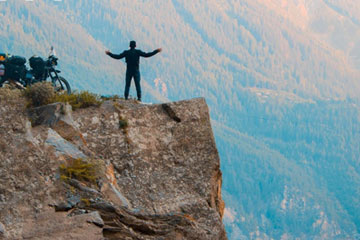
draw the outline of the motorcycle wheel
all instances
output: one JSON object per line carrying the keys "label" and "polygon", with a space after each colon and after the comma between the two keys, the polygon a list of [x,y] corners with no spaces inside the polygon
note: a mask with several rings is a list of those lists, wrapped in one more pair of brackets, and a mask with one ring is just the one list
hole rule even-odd
{"label": "motorcycle wheel", "polygon": [[71,89],[70,85],[66,79],[60,76],[59,76],[54,83],[54,85],[55,91],[59,92],[64,91],[68,94],[71,94]]}

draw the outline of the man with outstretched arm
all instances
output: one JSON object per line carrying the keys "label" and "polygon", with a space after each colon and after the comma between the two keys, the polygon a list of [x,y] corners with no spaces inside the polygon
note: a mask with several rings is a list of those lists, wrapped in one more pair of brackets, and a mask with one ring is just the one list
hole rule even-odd
{"label": "man with outstretched arm", "polygon": [[130,49],[128,50],[123,51],[123,53],[117,55],[110,52],[109,50],[105,51],[106,54],[115,59],[121,59],[125,57],[127,65],[126,76],[126,80],[125,91],[124,95],[126,100],[128,99],[130,86],[131,84],[131,79],[134,78],[137,93],[137,97],[140,102],[141,100],[141,95],[140,76],[139,65],[140,61],[140,57],[150,57],[162,51],[161,47],[157,49],[152,52],[146,53],[140,50],[136,49],[136,42],[134,41],[130,41]]}

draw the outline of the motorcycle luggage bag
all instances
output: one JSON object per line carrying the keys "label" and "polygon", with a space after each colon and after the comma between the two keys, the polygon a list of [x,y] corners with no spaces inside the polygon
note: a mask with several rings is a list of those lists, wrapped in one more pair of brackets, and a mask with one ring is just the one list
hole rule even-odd
{"label": "motorcycle luggage bag", "polygon": [[42,72],[44,70],[45,66],[45,62],[41,57],[37,56],[32,56],[29,60],[30,67],[35,71],[38,72]]}
{"label": "motorcycle luggage bag", "polygon": [[4,65],[0,63],[0,77],[4,76],[5,74],[5,66]]}
{"label": "motorcycle luggage bag", "polygon": [[19,66],[20,65],[11,64],[7,64],[5,73],[6,79],[18,80],[23,77],[26,71],[26,69],[25,65]]}
{"label": "motorcycle luggage bag", "polygon": [[11,56],[8,60],[9,63],[17,66],[21,66],[25,64],[26,63],[26,59],[24,57],[20,56]]}

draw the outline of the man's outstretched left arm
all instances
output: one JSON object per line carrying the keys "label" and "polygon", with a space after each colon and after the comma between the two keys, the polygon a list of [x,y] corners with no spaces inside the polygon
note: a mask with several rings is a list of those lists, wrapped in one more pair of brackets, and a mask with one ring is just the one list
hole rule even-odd
{"label": "man's outstretched left arm", "polygon": [[140,50],[139,49],[140,56],[145,57],[151,57],[158,53],[162,51],[162,50],[163,49],[159,48],[157,49],[152,52],[146,53]]}

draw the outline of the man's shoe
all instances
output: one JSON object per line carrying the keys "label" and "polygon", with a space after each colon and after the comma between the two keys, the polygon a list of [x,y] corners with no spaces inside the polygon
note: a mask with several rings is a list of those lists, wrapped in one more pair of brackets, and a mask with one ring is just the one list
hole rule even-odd
{"label": "man's shoe", "polygon": [[141,98],[138,98],[137,101],[141,102]]}

